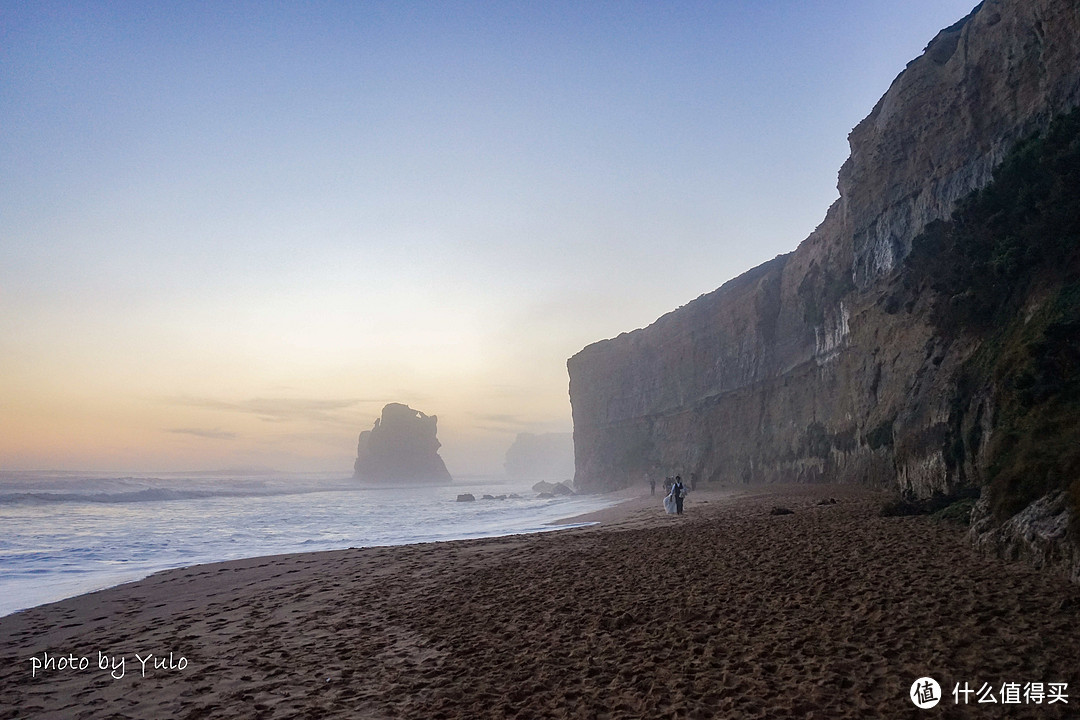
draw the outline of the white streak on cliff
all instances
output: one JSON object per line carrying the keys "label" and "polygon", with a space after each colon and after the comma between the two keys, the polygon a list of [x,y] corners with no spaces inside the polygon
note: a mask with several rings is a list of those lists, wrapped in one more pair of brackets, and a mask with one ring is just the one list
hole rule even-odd
{"label": "white streak on cliff", "polygon": [[843,301],[841,301],[836,312],[828,314],[824,324],[815,328],[815,356],[819,364],[825,363],[834,358],[845,344],[850,332],[849,324],[850,314]]}

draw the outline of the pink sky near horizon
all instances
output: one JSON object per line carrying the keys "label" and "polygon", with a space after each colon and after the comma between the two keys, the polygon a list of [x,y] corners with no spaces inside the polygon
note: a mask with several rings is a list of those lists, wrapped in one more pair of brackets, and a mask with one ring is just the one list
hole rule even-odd
{"label": "pink sky near horizon", "polygon": [[846,135],[937,32],[970,12],[974,1],[595,3],[254,3],[187,4],[0,2],[0,469],[203,470],[237,466],[351,472],[357,434],[371,426],[384,404],[399,401],[438,418],[442,453],[451,474],[497,474],[516,433],[572,430],[565,360],[588,344],[641,326],[797,244],[825,217],[847,149]]}

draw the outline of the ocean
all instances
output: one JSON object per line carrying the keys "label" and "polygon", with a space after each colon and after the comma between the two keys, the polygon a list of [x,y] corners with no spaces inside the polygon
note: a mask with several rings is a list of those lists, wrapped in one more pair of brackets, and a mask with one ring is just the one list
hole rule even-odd
{"label": "ocean", "polygon": [[[496,478],[472,478],[450,486],[397,488],[363,486],[339,474],[220,474],[186,473],[121,476],[97,473],[0,471],[0,615],[146,577],[157,571],[203,563],[276,554],[487,537],[552,530],[551,521],[609,507],[617,500],[595,496],[571,496],[540,499],[527,483],[502,482]],[[456,502],[461,493],[473,493],[476,502]],[[500,500],[482,500],[483,495],[518,495]]]}

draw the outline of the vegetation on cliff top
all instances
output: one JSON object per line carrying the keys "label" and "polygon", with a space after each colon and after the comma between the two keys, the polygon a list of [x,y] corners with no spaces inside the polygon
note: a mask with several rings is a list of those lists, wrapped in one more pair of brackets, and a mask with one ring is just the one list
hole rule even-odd
{"label": "vegetation on cliff top", "polygon": [[961,393],[991,388],[996,413],[983,471],[995,515],[1006,518],[1048,492],[1067,488],[1073,504],[1074,530],[1080,530],[1080,384],[1080,110],[1054,120],[1047,132],[1020,142],[996,170],[992,183],[963,200],[949,221],[933,223],[915,242],[906,263],[908,288],[932,291],[936,299],[930,319],[944,337],[968,332],[981,340],[980,348],[967,363],[958,384]]}

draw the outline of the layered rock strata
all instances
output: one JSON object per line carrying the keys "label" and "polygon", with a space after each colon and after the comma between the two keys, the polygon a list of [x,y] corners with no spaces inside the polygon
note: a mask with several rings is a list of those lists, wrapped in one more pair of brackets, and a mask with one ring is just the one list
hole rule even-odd
{"label": "layered rock strata", "polygon": [[696,474],[704,481],[744,482],[835,481],[890,485],[922,497],[979,484],[995,412],[992,388],[957,391],[959,371],[978,348],[978,339],[937,329],[918,295],[899,311],[892,305],[912,243],[931,221],[948,218],[960,198],[990,182],[993,170],[1018,139],[1047,127],[1053,117],[1080,105],[1080,4],[1071,0],[987,0],[961,21],[939,33],[849,136],[851,154],[839,173],[839,196],[818,228],[792,252],[765,263],[641,329],[588,346],[568,361],[578,487],[588,490],[614,489],[638,481],[645,472]]}

